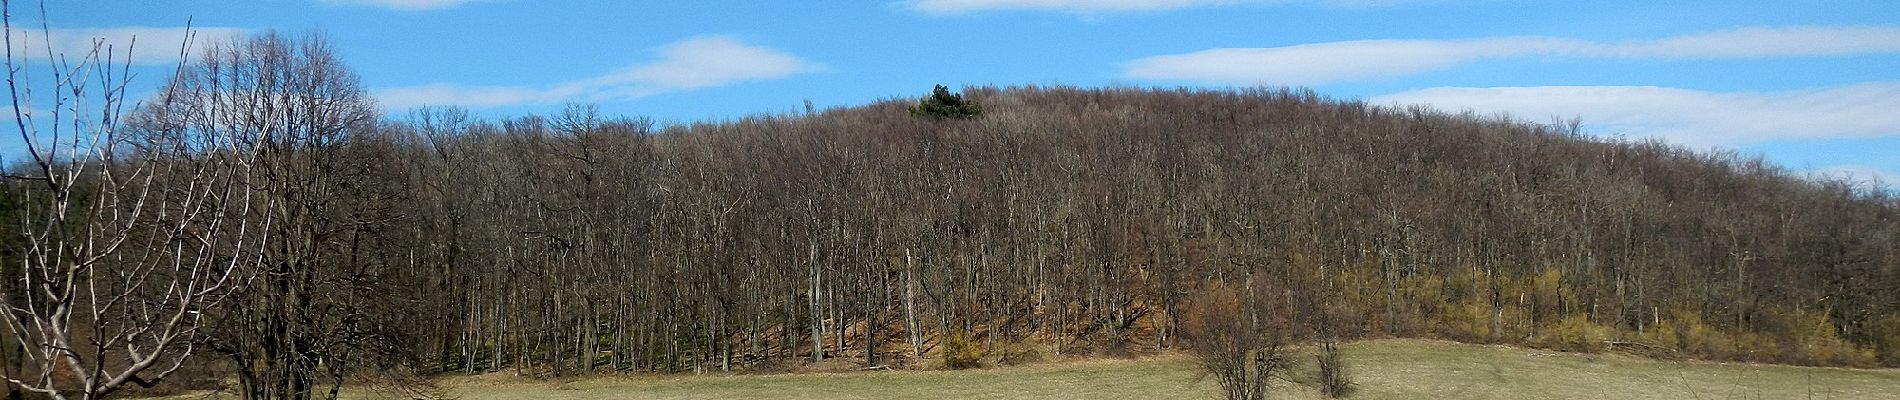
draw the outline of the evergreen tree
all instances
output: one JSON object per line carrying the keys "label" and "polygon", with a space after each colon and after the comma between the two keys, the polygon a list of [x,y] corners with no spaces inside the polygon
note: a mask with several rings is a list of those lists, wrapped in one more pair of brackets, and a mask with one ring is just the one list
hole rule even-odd
{"label": "evergreen tree", "polygon": [[930,117],[938,119],[949,118],[966,118],[975,116],[981,113],[981,108],[978,104],[965,100],[961,94],[951,93],[946,86],[936,85],[931,95],[921,100],[918,105],[910,108],[911,112],[916,115]]}

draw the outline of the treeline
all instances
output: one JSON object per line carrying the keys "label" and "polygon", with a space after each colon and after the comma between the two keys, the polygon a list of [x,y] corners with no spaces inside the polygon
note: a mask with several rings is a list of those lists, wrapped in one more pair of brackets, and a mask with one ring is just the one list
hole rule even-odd
{"label": "treeline", "polygon": [[[150,277],[98,283],[130,294],[81,327],[94,328],[155,307],[196,321],[176,337],[240,376],[247,397],[307,397],[354,376],[509,371],[540,375],[747,368],[846,357],[871,365],[913,362],[936,354],[946,338],[968,338],[996,360],[1031,352],[1112,353],[1176,347],[1186,299],[1208,285],[1271,279],[1295,298],[1323,298],[1330,331],[1355,336],[1418,336],[1587,350],[1619,345],[1713,359],[1859,366],[1900,365],[1900,202],[1886,189],[1806,177],[1752,157],[1691,151],[1672,144],[1585,136],[1575,124],[1546,124],[1333,99],[1296,89],[965,88],[963,97],[983,107],[973,118],[932,119],[911,114],[904,99],[814,112],[665,126],[573,105],[559,115],[480,120],[456,108],[427,108],[380,118],[349,72],[317,41],[269,36],[225,48],[175,78],[174,90],[125,117],[113,161],[20,163],[8,172],[7,222],[25,233],[6,241],[10,304],[31,303],[34,268],[73,264],[77,273],[136,265]],[[172,250],[93,264],[61,263],[47,232],[82,236],[72,224],[133,227],[126,245]],[[200,273],[230,273],[214,301],[140,301],[173,292],[139,286],[197,280]],[[36,376],[32,331],[8,332],[9,376]],[[135,360],[103,353],[79,358],[113,369]],[[46,216],[71,207],[100,211],[50,224]],[[206,267],[185,277],[164,272],[173,261]],[[156,194],[149,203],[122,200],[142,187]]]}
{"label": "treeline", "polygon": [[1323,99],[1307,91],[1272,89],[1221,91],[1017,87],[967,89],[990,112],[976,119],[935,121],[906,115],[903,100],[807,115],[768,116],[651,130],[645,121],[602,119],[583,106],[557,116],[474,122],[451,110],[423,110],[384,132],[408,138],[407,168],[423,190],[409,203],[415,264],[441,271],[425,304],[453,305],[425,330],[438,359],[466,370],[514,368],[554,372],[610,368],[669,371],[759,359],[850,355],[875,364],[889,355],[925,352],[945,333],[973,333],[995,349],[1030,340],[1064,352],[1171,346],[1182,298],[1204,284],[1260,273],[1297,283],[1294,290],[1333,291],[1351,329],[1369,335],[1431,336],[1590,350],[1617,340],[1719,359],[1860,366],[1900,362],[1900,240],[1891,193],[1844,182],[1809,180],[1757,159],[1701,153],[1653,141],[1601,140],[1575,128]]}

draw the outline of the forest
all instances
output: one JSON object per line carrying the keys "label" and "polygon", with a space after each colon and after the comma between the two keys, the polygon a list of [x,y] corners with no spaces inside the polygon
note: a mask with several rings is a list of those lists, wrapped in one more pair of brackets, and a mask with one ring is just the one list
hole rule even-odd
{"label": "forest", "polygon": [[1129,354],[1182,347],[1183,327],[1221,308],[1189,303],[1207,289],[1269,281],[1294,322],[1337,338],[1420,337],[1581,351],[1632,350],[1703,359],[1859,367],[1900,366],[1900,200],[1888,186],[1805,175],[1756,157],[1587,133],[1580,121],[1545,122],[1333,98],[1298,88],[1187,89],[971,86],[954,95],[981,107],[944,115],[917,111],[918,97],[900,97],[859,106],[676,124],[612,115],[580,103],[553,115],[487,118],[450,106],[385,113],[320,36],[265,34],[222,45],[184,64],[155,98],[125,99],[110,80],[75,98],[66,130],[48,133],[22,121],[17,128],[36,150],[9,163],[0,186],[0,266],[8,330],[0,331],[0,369],[14,391],[90,398],[167,381],[234,377],[244,398],[334,397],[345,382],[408,382],[431,376],[509,371],[535,376],[747,370],[841,358],[872,366],[913,364],[972,348],[987,363],[1053,354]]}

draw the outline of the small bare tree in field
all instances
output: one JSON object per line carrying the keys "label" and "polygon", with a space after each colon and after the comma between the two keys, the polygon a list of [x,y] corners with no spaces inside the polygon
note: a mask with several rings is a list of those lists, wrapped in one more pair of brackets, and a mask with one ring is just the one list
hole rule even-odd
{"label": "small bare tree in field", "polygon": [[1326,396],[1332,398],[1342,398],[1350,396],[1356,389],[1356,385],[1353,381],[1335,339],[1323,337],[1315,354],[1316,368],[1314,385]]}
{"label": "small bare tree in field", "polygon": [[1293,363],[1288,346],[1294,325],[1290,319],[1290,308],[1285,294],[1272,286],[1250,279],[1248,284],[1238,286],[1216,283],[1190,299],[1181,326],[1188,350],[1196,356],[1205,374],[1214,375],[1228,400],[1258,400],[1266,398],[1270,390],[1270,380],[1284,373]]}
{"label": "small bare tree in field", "polygon": [[[12,387],[54,398],[100,398],[134,385],[149,387],[174,373],[196,352],[203,313],[217,306],[240,281],[235,262],[264,241],[243,233],[268,224],[230,211],[243,205],[247,190],[221,182],[247,167],[246,161],[222,150],[234,144],[212,137],[182,137],[161,126],[136,126],[122,122],[132,51],[129,44],[122,53],[97,39],[85,55],[60,54],[43,38],[47,65],[36,68],[16,45],[9,2],[0,1],[5,11],[7,81],[15,130],[24,142],[28,160],[6,172],[0,185],[13,205],[8,257],[1,266],[0,304],[7,333],[22,348],[1,374]],[[165,111],[164,96],[149,108]],[[119,53],[128,60],[114,64]]]}

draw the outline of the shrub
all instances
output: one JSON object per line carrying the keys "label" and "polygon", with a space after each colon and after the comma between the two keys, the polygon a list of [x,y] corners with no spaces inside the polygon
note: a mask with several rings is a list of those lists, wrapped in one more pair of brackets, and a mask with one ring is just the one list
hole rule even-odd
{"label": "shrub", "polygon": [[1782,339],[1777,347],[1781,350],[1776,361],[1820,365],[1866,366],[1874,364],[1875,355],[1873,351],[1862,349],[1839,335],[1837,326],[1829,320],[1827,312],[1795,309],[1772,309],[1769,316],[1771,332]]}
{"label": "shrub", "polygon": [[982,352],[976,342],[966,332],[957,332],[949,335],[944,339],[943,348],[940,355],[946,368],[953,369],[964,369],[981,367]]}
{"label": "shrub", "polygon": [[1642,337],[1654,344],[1692,355],[1711,358],[1735,358],[1735,344],[1730,334],[1707,323],[1698,313],[1679,309],[1673,309],[1657,323],[1645,328]]}
{"label": "shrub", "polygon": [[1330,341],[1323,341],[1320,346],[1319,353],[1315,356],[1317,366],[1315,380],[1316,385],[1325,396],[1335,398],[1341,398],[1349,396],[1355,391],[1356,385],[1351,378],[1344,361],[1336,345]]}
{"label": "shrub", "polygon": [[1887,367],[1900,367],[1900,315],[1887,315],[1874,324],[1873,343],[1880,364]]}
{"label": "shrub", "polygon": [[1590,321],[1587,316],[1580,314],[1572,314],[1565,317],[1556,323],[1546,327],[1536,344],[1542,347],[1565,351],[1588,352],[1599,352],[1606,348],[1605,340],[1609,338],[1609,329]]}
{"label": "shrub", "polygon": [[919,104],[910,108],[911,114],[939,119],[950,118],[966,118],[975,116],[981,113],[981,107],[974,102],[965,100],[961,94],[951,93],[944,85],[936,85],[931,95],[920,100]]}
{"label": "shrub", "polygon": [[1283,307],[1287,302],[1278,296],[1285,292],[1260,285],[1244,288],[1235,288],[1217,283],[1188,300],[1181,327],[1182,337],[1206,374],[1216,378],[1227,400],[1258,400],[1266,397],[1270,379],[1282,375],[1293,362],[1284,348],[1291,330],[1290,311]]}
{"label": "shrub", "polygon": [[1445,304],[1436,317],[1436,331],[1447,337],[1463,341],[1476,342],[1488,341],[1495,336],[1491,328],[1492,310],[1490,305],[1484,303],[1479,299],[1473,298],[1454,304]]}

